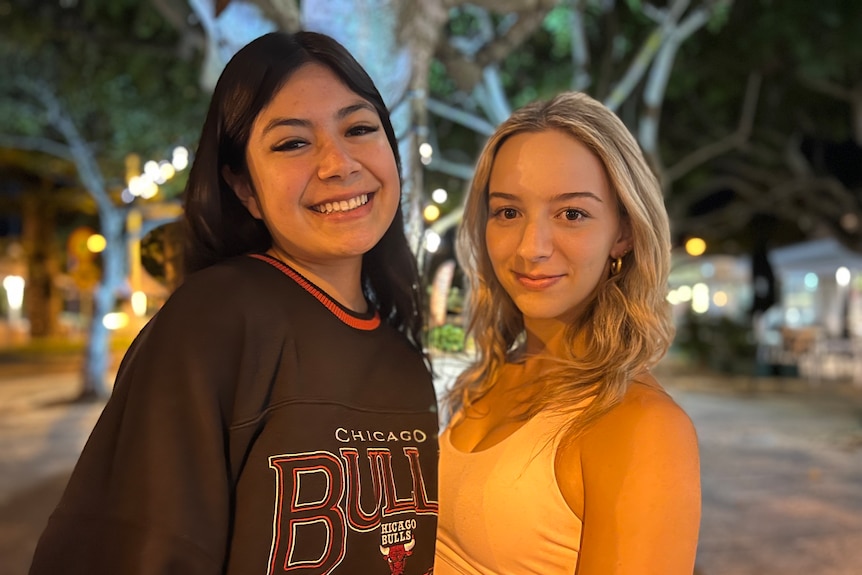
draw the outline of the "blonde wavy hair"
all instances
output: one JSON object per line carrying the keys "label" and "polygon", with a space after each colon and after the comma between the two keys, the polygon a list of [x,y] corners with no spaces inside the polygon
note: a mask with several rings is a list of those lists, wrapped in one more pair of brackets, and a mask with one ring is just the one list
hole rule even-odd
{"label": "blonde wavy hair", "polygon": [[[607,277],[598,285],[586,312],[567,330],[568,356],[553,358],[553,365],[538,382],[524,382],[536,386],[533,402],[525,408],[525,418],[545,409],[576,414],[562,431],[573,438],[620,401],[633,380],[665,355],[675,334],[666,297],[670,260],[670,227],[659,182],[646,161],[636,140],[618,117],[601,103],[583,93],[565,92],[549,100],[531,103],[514,112],[487,141],[478,161],[458,233],[457,257],[469,280],[468,334],[474,338],[477,353],[475,361],[460,375],[446,398],[450,413],[468,407],[494,385],[494,375],[524,340],[523,316],[494,275],[484,239],[488,216],[488,184],[495,157],[502,144],[513,134],[557,130],[569,135],[588,147],[602,162],[622,216],[631,228],[632,250],[623,257],[621,273]],[[583,353],[576,355],[576,341]]]}

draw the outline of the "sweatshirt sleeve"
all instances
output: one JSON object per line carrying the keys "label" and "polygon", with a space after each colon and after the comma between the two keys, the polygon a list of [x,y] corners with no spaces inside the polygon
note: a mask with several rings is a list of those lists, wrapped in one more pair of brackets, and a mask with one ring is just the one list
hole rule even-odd
{"label": "sweatshirt sleeve", "polygon": [[247,318],[198,283],[198,287],[180,288],[135,340],[122,362],[112,394],[79,459],[66,490],[38,544],[30,574],[98,575],[217,574],[223,571],[233,505],[228,448],[228,430],[233,394],[247,366],[245,337]]}

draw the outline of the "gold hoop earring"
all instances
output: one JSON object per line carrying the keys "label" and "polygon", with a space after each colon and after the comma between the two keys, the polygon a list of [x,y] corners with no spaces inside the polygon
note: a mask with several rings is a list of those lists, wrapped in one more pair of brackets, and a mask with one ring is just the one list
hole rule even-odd
{"label": "gold hoop earring", "polygon": [[618,257],[611,261],[610,268],[611,276],[615,276],[619,274],[622,270],[622,257]]}

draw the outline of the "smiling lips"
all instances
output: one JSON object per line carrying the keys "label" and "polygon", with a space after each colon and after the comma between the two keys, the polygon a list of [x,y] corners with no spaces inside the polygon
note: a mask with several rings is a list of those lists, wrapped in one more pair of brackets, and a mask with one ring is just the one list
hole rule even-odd
{"label": "smiling lips", "polygon": [[313,206],[311,209],[320,213],[324,214],[341,213],[350,211],[368,203],[369,199],[369,195],[364,193],[355,197],[345,200],[334,202],[327,202]]}
{"label": "smiling lips", "polygon": [[550,287],[556,284],[562,279],[563,275],[528,275],[515,272],[514,275],[519,284],[528,289],[535,290],[542,290]]}

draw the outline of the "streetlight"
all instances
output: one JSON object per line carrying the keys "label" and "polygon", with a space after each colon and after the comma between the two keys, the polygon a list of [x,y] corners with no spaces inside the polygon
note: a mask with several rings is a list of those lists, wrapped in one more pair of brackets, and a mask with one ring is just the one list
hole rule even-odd
{"label": "streetlight", "polygon": [[95,254],[100,253],[106,249],[107,243],[106,239],[102,234],[94,233],[87,238],[86,243],[86,247],[90,252]]}
{"label": "streetlight", "polygon": [[133,291],[130,301],[133,313],[137,317],[142,317],[146,314],[148,302],[145,292],[141,291]]}
{"label": "streetlight", "polygon": [[21,311],[22,307],[25,282],[23,277],[15,275],[10,275],[5,277],[2,283],[5,290],[9,309],[9,322],[13,325],[19,323],[21,319]]}
{"label": "streetlight", "polygon": [[431,222],[437,220],[440,216],[440,210],[435,204],[430,204],[424,208],[423,212],[423,216],[426,221]]}
{"label": "streetlight", "polygon": [[130,204],[138,197],[145,199],[153,198],[159,192],[159,186],[164,184],[175,176],[177,172],[184,170],[189,164],[189,150],[182,146],[176,146],[171,153],[171,160],[150,160],[144,163],[142,172],[138,169],[139,159],[137,155],[133,154],[128,155],[126,168],[127,186],[123,191],[121,197],[124,202]]}
{"label": "streetlight", "polygon": [[445,203],[448,198],[448,192],[442,188],[438,188],[432,191],[431,196],[432,200],[437,204],[441,204]]}
{"label": "streetlight", "polygon": [[[138,197],[145,200],[155,197],[159,191],[159,186],[164,184],[189,165],[189,150],[183,146],[175,146],[171,152],[171,160],[150,160],[144,163],[142,173],[138,173],[139,158],[132,153],[127,160],[127,187],[123,191],[121,198],[126,204],[133,204]],[[134,294],[140,292],[137,303],[133,296],[131,303],[136,316],[144,316],[146,309],[146,296],[141,291],[141,278],[143,273],[141,263],[141,242],[144,225],[144,217],[138,206],[133,206],[129,209],[126,219],[126,229],[128,249],[129,273],[129,284]]]}
{"label": "streetlight", "polygon": [[695,257],[702,255],[706,250],[706,242],[701,238],[697,237],[693,237],[688,239],[685,243],[685,250],[688,255]]}
{"label": "streetlight", "polygon": [[424,235],[424,246],[426,251],[430,253],[436,253],[440,246],[442,239],[440,235],[436,232],[432,230],[427,230]]}
{"label": "streetlight", "polygon": [[420,161],[423,165],[427,165],[431,163],[433,154],[433,147],[428,142],[424,142],[419,145],[419,149]]}

